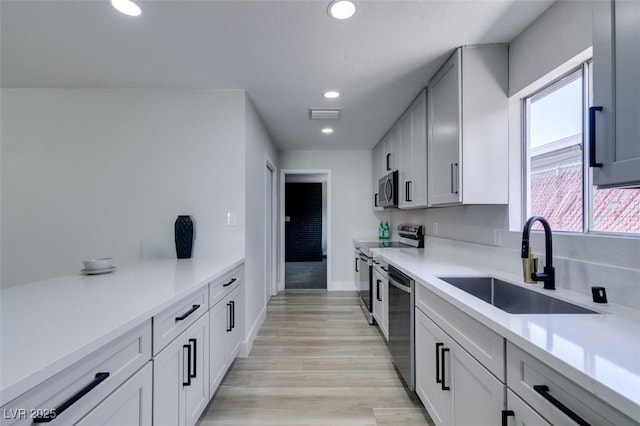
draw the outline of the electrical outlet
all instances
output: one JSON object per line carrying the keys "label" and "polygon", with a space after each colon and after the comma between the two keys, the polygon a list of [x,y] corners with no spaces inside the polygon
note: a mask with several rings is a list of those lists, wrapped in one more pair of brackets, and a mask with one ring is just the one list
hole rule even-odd
{"label": "electrical outlet", "polygon": [[236,224],[236,213],[234,212],[228,212],[227,215],[227,225],[231,226],[235,226]]}
{"label": "electrical outlet", "polygon": [[493,241],[494,245],[499,246],[503,245],[502,244],[502,229],[498,228],[494,228],[493,231]]}

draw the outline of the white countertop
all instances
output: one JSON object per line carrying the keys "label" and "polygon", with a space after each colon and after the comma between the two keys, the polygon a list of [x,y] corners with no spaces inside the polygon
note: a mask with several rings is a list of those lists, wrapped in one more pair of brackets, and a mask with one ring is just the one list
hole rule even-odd
{"label": "white countertop", "polygon": [[213,259],[150,260],[124,265],[117,265],[117,270],[110,274],[89,276],[82,275],[61,277],[5,289],[0,292],[0,407],[6,403],[114,339],[147,320],[167,307],[201,288],[217,277],[238,266],[245,260],[241,256]]}
{"label": "white countertop", "polygon": [[[559,288],[555,291],[543,290],[541,284],[525,284],[522,277],[442,256],[430,249],[385,249],[370,249],[374,255],[392,264],[403,272],[413,277],[416,281],[510,341],[633,419],[640,419],[640,312],[620,305],[601,305],[593,303],[591,297]],[[598,314],[559,314],[551,315],[509,314],[441,280],[438,276],[468,276],[473,275],[494,276],[577,304],[602,313]]]}

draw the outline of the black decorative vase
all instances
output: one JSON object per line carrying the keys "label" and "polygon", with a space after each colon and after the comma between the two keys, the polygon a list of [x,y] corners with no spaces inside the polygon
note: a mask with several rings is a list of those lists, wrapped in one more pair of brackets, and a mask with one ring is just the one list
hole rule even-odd
{"label": "black decorative vase", "polygon": [[194,231],[193,221],[190,216],[180,215],[175,222],[175,236],[176,254],[178,259],[191,258],[192,254]]}

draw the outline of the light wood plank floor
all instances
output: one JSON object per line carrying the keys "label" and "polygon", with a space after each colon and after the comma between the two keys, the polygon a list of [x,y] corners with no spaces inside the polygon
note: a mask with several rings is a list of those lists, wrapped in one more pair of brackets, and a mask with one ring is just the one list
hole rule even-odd
{"label": "light wood plank floor", "polygon": [[350,292],[330,292],[319,290],[287,290],[271,300],[265,322],[255,341],[249,357],[236,360],[200,422],[200,426],[352,426],[412,426],[433,424],[416,395],[405,388],[395,372],[386,346],[376,327],[367,324],[358,304],[357,294]]}

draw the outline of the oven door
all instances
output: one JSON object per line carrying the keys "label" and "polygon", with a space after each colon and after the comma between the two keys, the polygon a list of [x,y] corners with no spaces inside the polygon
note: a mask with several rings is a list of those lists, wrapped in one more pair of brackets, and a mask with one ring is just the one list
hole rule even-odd
{"label": "oven door", "polygon": [[360,304],[369,324],[373,324],[372,307],[372,271],[373,263],[371,258],[360,252],[357,260],[358,282],[358,290],[360,297]]}

